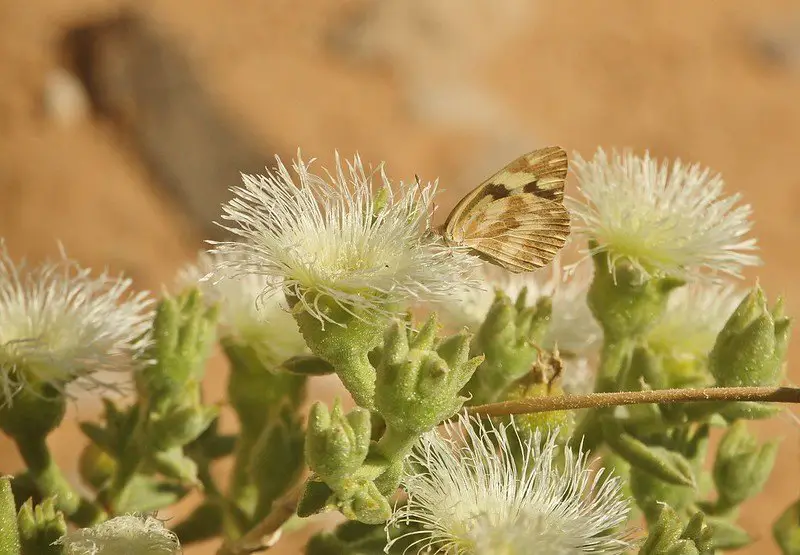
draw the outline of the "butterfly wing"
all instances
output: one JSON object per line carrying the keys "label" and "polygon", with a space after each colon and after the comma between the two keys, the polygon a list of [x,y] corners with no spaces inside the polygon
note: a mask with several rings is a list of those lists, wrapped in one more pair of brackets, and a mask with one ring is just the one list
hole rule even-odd
{"label": "butterfly wing", "polygon": [[546,265],[564,245],[569,234],[569,213],[563,205],[564,185],[568,169],[566,152],[559,147],[549,147],[532,152],[517,159],[488,179],[459,202],[444,224],[443,235],[449,243],[470,247],[480,257],[513,272],[531,271]]}
{"label": "butterfly wing", "polygon": [[474,215],[465,224],[462,245],[469,247],[480,257],[515,273],[532,271],[548,264],[565,244],[570,232],[570,219],[568,211],[562,204],[532,195],[514,195],[487,203],[485,207],[474,211]]}

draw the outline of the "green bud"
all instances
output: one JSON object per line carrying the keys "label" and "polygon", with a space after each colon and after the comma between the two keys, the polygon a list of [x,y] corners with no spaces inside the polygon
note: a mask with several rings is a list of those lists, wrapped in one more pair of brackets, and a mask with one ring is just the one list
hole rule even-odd
{"label": "green bud", "polygon": [[382,359],[378,367],[375,396],[375,406],[393,432],[410,436],[424,432],[456,413],[461,407],[465,399],[458,394],[470,378],[481,361],[481,357],[469,358],[469,334],[462,332],[444,340],[433,350],[436,323],[435,314],[409,344],[403,323],[394,321],[386,331]]}
{"label": "green bud", "polygon": [[800,554],[800,499],[792,504],[787,508],[773,525],[773,536],[776,542],[779,546],[783,555],[796,555]]}
{"label": "green bud", "polygon": [[541,343],[551,316],[552,306],[550,298],[542,297],[534,307],[525,307],[526,290],[522,290],[515,303],[502,291],[498,291],[494,301],[474,340],[472,352],[484,354],[485,359],[468,384],[465,391],[472,395],[471,404],[481,404],[497,400],[509,386],[529,372],[540,351],[536,344]]}
{"label": "green bud", "polygon": [[151,406],[176,398],[182,398],[197,387],[204,374],[206,360],[215,336],[217,312],[215,308],[208,308],[204,305],[200,291],[194,288],[176,297],[166,296],[158,306],[152,329],[153,343],[146,356],[155,360],[154,364],[146,367],[137,374],[137,384],[140,394],[150,400]]}
{"label": "green bud", "polygon": [[26,387],[20,390],[10,403],[0,404],[0,428],[8,435],[16,440],[25,442],[35,439],[40,440],[44,438],[59,425],[63,418],[66,410],[66,399],[64,394],[49,384],[42,384],[40,390],[35,390]]}
{"label": "green bud", "polygon": [[621,424],[611,417],[602,419],[603,435],[610,448],[618,455],[624,459],[634,468],[647,473],[669,484],[694,487],[695,483],[694,473],[690,462],[679,453],[657,446],[647,445],[625,432]]}
{"label": "green bud", "polygon": [[19,535],[22,555],[61,555],[62,549],[60,545],[52,545],[67,533],[67,528],[63,513],[56,510],[55,501],[50,497],[35,507],[30,499],[21,508],[18,515]]}
{"label": "green bud", "polygon": [[11,476],[0,476],[0,553],[11,555],[20,555],[20,541],[17,522],[17,514],[14,496],[11,485]]}
{"label": "green bud", "polygon": [[685,514],[694,502],[698,493],[694,487],[671,485],[645,471],[632,467],[630,473],[630,489],[637,504],[644,514],[648,523],[652,525],[658,518],[662,507],[665,503],[681,514]]}
{"label": "green bud", "polygon": [[688,525],[684,527],[683,522],[679,516],[670,506],[665,504],[661,508],[656,521],[651,527],[648,537],[638,555],[697,555],[710,553],[709,545],[711,532],[704,522],[702,513],[696,513],[690,520]]}
{"label": "green bud", "polygon": [[791,320],[783,315],[782,299],[778,300],[772,311],[769,310],[763,290],[757,285],[741,302],[719,334],[709,358],[709,368],[716,381],[718,386],[764,386],[775,385],[780,381],[790,333]]}
{"label": "green bud", "polygon": [[383,524],[390,518],[392,511],[388,501],[378,489],[374,482],[366,480],[357,480],[350,483],[336,494],[336,506],[346,518],[368,524]]}
{"label": "green bud", "polygon": [[312,406],[305,443],[306,461],[309,467],[326,481],[336,481],[353,474],[363,463],[366,458],[370,443],[371,428],[369,411],[357,407],[345,416],[337,399],[330,414],[324,404],[317,402]]}
{"label": "green bud", "polygon": [[756,439],[748,433],[746,423],[739,420],[726,431],[719,445],[713,471],[714,480],[719,494],[719,504],[722,510],[735,507],[762,490],[772,470],[777,455],[778,441],[774,440],[759,445]]}
{"label": "green bud", "polygon": [[[642,337],[663,314],[671,291],[683,285],[686,281],[674,277],[648,278],[630,264],[622,261],[618,262],[612,270],[609,266],[607,253],[598,251],[593,257],[595,267],[594,278],[587,295],[587,302],[593,314],[603,329],[606,342],[615,342],[621,339]],[[590,248],[597,245],[590,241]]]}
{"label": "green bud", "polygon": [[700,553],[713,552],[713,530],[706,521],[706,517],[702,512],[698,511],[690,519],[683,532],[682,536],[694,542]]}

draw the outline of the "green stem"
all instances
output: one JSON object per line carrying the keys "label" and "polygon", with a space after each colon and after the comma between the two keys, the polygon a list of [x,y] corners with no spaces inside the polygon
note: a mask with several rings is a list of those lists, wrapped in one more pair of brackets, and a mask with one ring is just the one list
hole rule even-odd
{"label": "green stem", "polygon": [[597,409],[606,409],[618,406],[642,404],[702,403],[711,402],[746,402],[800,404],[800,388],[782,387],[710,387],[698,389],[670,389],[597,393],[582,395],[570,395],[546,397],[537,397],[469,407],[469,413],[491,416],[505,416],[519,414],[529,414],[543,412],[592,408]]}
{"label": "green stem", "polygon": [[[383,331],[388,323],[385,319],[375,318],[369,321],[360,319],[332,303],[328,303],[329,316],[339,324],[328,322],[324,324],[304,310],[300,310],[295,313],[295,319],[302,334],[312,352],[332,365],[343,384],[359,406],[372,410],[374,406],[376,371],[369,361],[368,353],[383,342]],[[287,294],[287,303],[296,310],[297,299]]]}
{"label": "green stem", "polygon": [[400,458],[404,458],[413,447],[420,434],[399,431],[388,425],[377,445],[378,452],[389,461],[395,461]]}
{"label": "green stem", "polygon": [[[616,390],[621,374],[623,378],[628,371],[632,354],[636,344],[631,338],[606,338],[602,353],[595,384],[595,392],[600,393],[612,392]],[[585,414],[574,431],[573,436],[579,441],[583,441],[584,447],[588,450],[598,449],[602,442],[601,417],[614,409],[612,408],[598,408]]]}
{"label": "green stem", "polygon": [[628,371],[632,354],[636,345],[635,341],[630,338],[619,338],[614,340],[608,339],[604,344],[595,384],[595,392],[609,392],[617,390],[619,382],[620,376],[624,377]]}
{"label": "green stem", "polygon": [[15,438],[20,453],[27,466],[27,470],[43,497],[55,497],[57,508],[74,523],[82,527],[90,526],[99,522],[106,518],[104,511],[97,505],[81,497],[71,486],[53,460],[44,438],[31,438],[23,440]]}
{"label": "green stem", "polygon": [[243,430],[237,439],[234,457],[234,464],[231,473],[231,484],[229,492],[230,500],[238,505],[250,515],[254,510],[258,495],[257,489],[250,479],[249,472],[249,468],[251,456],[257,437],[252,437],[250,431],[246,432]]}

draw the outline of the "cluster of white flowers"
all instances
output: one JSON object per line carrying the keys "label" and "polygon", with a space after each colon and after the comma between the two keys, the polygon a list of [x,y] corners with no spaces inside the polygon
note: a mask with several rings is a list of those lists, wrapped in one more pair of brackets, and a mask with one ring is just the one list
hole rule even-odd
{"label": "cluster of white flowers", "polygon": [[[568,352],[565,391],[585,392],[590,362],[601,342],[601,331],[586,304],[591,275],[582,269],[565,281],[558,262],[549,278],[509,276],[497,270],[476,274],[481,264],[464,250],[446,247],[430,228],[436,183],[393,186],[382,168],[366,173],[358,156],[344,165],[337,155],[334,170],[318,176],[298,157],[291,173],[281,162],[265,176],[244,176],[244,185],[231,189],[235,197],[223,206],[224,227],[239,238],[218,243],[180,276],[181,285],[199,284],[209,302],[220,304],[221,334],[249,344],[264,345],[275,362],[304,351],[304,342],[284,302],[286,296],[324,324],[333,321],[324,307],[332,303],[359,318],[396,313],[413,302],[443,302],[447,322],[476,330],[484,318],[498,288],[514,299],[525,286],[530,303],[549,295],[554,307],[543,347]],[[630,514],[619,479],[591,469],[586,451],[557,444],[558,433],[520,437],[515,424],[502,425],[462,415],[458,421],[424,435],[412,455],[403,485],[409,501],[396,511],[388,525],[409,524],[415,530],[395,541],[411,542],[410,551],[452,554],[623,553],[634,547],[629,532],[621,528]],[[736,206],[739,196],[722,197],[723,180],[698,166],[671,165],[626,153],[609,157],[600,149],[592,161],[574,160],[582,201],[570,199],[575,234],[592,241],[591,254],[604,253],[612,266],[626,261],[647,276],[669,275],[690,278],[740,274],[743,266],[757,264],[754,239],[748,239],[750,206]],[[131,280],[92,275],[67,259],[32,269],[15,265],[0,246],[0,405],[28,383],[48,383],[59,387],[102,370],[131,369],[142,363],[152,317],[148,295],[130,293]],[[675,292],[665,315],[650,332],[647,340],[658,349],[693,356],[705,355],[741,296],[730,287],[699,283]],[[128,515],[65,536],[60,542],[69,555],[181,553],[176,537],[152,516]],[[521,458],[512,455],[512,446],[521,447]],[[380,177],[375,191],[371,179]]]}
{"label": "cluster of white flowers", "polygon": [[128,371],[145,362],[141,356],[149,341],[147,333],[152,320],[151,301],[147,293],[131,293],[131,280],[120,277],[115,278],[106,273],[92,277],[90,269],[82,268],[62,255],[62,260],[33,267],[13,263],[3,244],[0,248],[0,405],[11,402],[16,392],[27,384],[45,383],[61,388],[79,379],[84,386],[109,385],[98,372],[109,371]]}
{"label": "cluster of white flowers", "polygon": [[[631,550],[630,531],[619,528],[628,520],[629,506],[622,493],[622,480],[591,469],[587,451],[558,446],[556,432],[543,437],[540,431],[523,439],[513,424],[497,425],[487,418],[462,416],[457,421],[445,424],[444,429],[426,433],[411,455],[403,485],[409,500],[395,512],[386,528],[406,523],[416,529],[390,541],[389,547],[398,542],[411,542],[408,550],[414,553],[430,552],[457,555],[546,553],[556,555],[583,553],[621,554]],[[523,445],[521,459],[514,458],[513,446]],[[557,463],[559,455],[563,456],[563,466]]]}

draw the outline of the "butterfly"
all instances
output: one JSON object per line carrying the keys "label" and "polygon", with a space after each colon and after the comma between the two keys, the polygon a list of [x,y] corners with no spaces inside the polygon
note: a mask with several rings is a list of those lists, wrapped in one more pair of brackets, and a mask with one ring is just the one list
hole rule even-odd
{"label": "butterfly", "polygon": [[570,215],[563,203],[564,185],[568,170],[567,154],[561,147],[553,146],[533,151],[514,160],[459,201],[444,223],[437,231],[448,246],[467,246],[472,254],[514,273],[533,271],[548,264],[565,244],[570,231]]}

